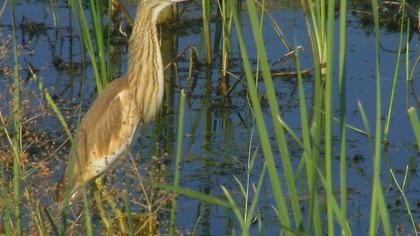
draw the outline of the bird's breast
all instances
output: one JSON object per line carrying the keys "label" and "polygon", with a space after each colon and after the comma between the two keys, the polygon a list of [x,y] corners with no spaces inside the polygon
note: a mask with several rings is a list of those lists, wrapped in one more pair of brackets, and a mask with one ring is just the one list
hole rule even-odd
{"label": "bird's breast", "polygon": [[121,143],[121,145],[117,148],[113,150],[113,152],[101,158],[91,159],[88,164],[88,173],[86,173],[84,181],[87,181],[92,178],[100,174],[110,167],[113,163],[127,151],[132,141],[132,136],[128,138],[128,139]]}

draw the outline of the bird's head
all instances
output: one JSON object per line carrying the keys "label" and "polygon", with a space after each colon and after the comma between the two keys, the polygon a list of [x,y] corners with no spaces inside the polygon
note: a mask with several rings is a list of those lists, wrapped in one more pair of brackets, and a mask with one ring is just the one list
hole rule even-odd
{"label": "bird's head", "polygon": [[141,0],[140,3],[140,8],[147,9],[150,11],[153,20],[156,20],[163,9],[171,5],[180,2],[187,1],[189,0]]}

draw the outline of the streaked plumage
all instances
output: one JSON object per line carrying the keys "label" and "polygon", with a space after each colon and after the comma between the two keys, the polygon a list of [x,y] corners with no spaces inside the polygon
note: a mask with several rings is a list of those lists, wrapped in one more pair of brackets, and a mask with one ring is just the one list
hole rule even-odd
{"label": "streaked plumage", "polygon": [[157,19],[161,11],[167,6],[185,0],[144,0],[138,5],[133,30],[129,40],[128,59],[128,66],[126,75],[113,81],[109,85],[97,98],[83,118],[80,124],[76,146],[77,158],[72,169],[67,165],[63,180],[58,189],[57,198],[58,203],[63,200],[66,187],[68,184],[72,198],[76,194],[79,187],[105,171],[118,157],[122,156],[129,147],[138,124],[143,124],[152,120],[160,107],[164,92],[164,80],[162,60],[156,27]]}

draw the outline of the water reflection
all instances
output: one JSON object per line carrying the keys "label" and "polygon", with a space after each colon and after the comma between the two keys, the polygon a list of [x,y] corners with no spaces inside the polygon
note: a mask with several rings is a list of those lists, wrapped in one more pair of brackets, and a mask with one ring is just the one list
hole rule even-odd
{"label": "water reflection", "polygon": [[[202,24],[194,6],[183,15],[181,25],[164,25],[160,28],[163,59],[166,65],[177,58],[176,63],[165,70],[165,99],[160,113],[152,124],[140,129],[131,151],[133,160],[141,175],[157,180],[171,183],[176,134],[178,95],[181,88],[186,90],[187,95],[185,151],[181,185],[203,193],[222,197],[221,184],[237,191],[235,197],[241,198],[233,176],[245,182],[249,143],[255,148],[260,144],[257,136],[250,141],[253,124],[253,117],[249,107],[246,88],[242,76],[241,62],[233,31],[231,51],[227,59],[221,55],[223,40],[220,22],[215,19],[212,23],[213,57],[212,66],[204,65],[204,50],[200,47]],[[59,2],[56,15],[61,23],[55,25],[52,13],[44,10],[49,5],[44,0],[30,3],[22,2],[18,7],[18,40],[23,46],[22,58],[26,58],[38,69],[38,73],[74,131],[79,116],[83,113],[97,95],[88,58],[82,49],[70,11],[64,2]],[[23,88],[29,90],[28,100],[33,110],[28,110],[27,118],[34,117],[25,127],[33,139],[25,139],[29,160],[37,164],[27,173],[34,182],[28,181],[28,185],[35,189],[40,186],[51,186],[58,176],[69,146],[59,123],[48,107],[32,81],[22,81]],[[363,18],[356,14],[349,17],[349,34],[348,109],[348,122],[359,127],[363,127],[355,103],[359,100],[365,104],[370,117],[374,114],[372,101],[375,85],[372,79],[374,63],[371,31],[368,14]],[[407,192],[414,203],[418,203],[416,170],[417,154],[413,145],[411,128],[406,125],[406,105],[395,107],[394,123],[399,125],[392,129],[393,137],[383,164],[394,167],[399,177],[403,176],[407,164],[410,171]],[[178,222],[180,228],[193,229],[197,224],[199,235],[231,234],[236,225],[232,211],[181,196]],[[349,130],[349,186],[356,189],[355,194],[351,196],[351,214],[365,215],[370,194],[368,183],[371,177],[371,151],[364,136]],[[302,45],[305,50],[301,53],[303,68],[313,68],[303,15],[299,11],[299,1],[275,1],[267,1],[274,19],[278,21],[290,42],[295,46]],[[295,77],[276,77],[274,82],[283,118],[296,132],[300,133],[300,124],[297,83]],[[118,194],[122,188],[137,189],[132,194],[133,199],[140,199],[143,194],[129,157],[115,168],[107,185],[112,193]],[[398,35],[392,29],[384,27],[382,57],[385,94],[390,90],[395,54],[388,50],[394,48]],[[110,54],[112,61],[110,71],[112,79],[124,73],[126,65],[126,37],[114,31]],[[267,19],[264,23],[267,48],[272,62],[276,61],[288,51],[280,42]],[[267,234],[277,231],[278,222],[272,222],[275,215],[271,208],[272,197],[269,185],[265,185],[260,208],[264,215]],[[408,95],[404,89],[405,82],[400,80],[396,104],[419,104],[416,81],[411,82]],[[149,210],[153,211],[163,208],[158,219],[167,219],[166,200],[172,196],[148,187],[148,196],[163,202]],[[308,108],[314,103],[314,81],[310,72],[304,79]],[[289,140],[295,170],[300,162],[301,149],[298,145]],[[8,34],[11,30],[9,13],[5,12],[2,19],[2,35]],[[389,205],[397,223],[405,216],[399,204]],[[51,189],[46,188],[37,191],[33,198],[40,198],[49,204]],[[277,71],[295,71],[292,62],[272,66]],[[251,181],[256,182],[263,161],[258,151],[257,163]],[[256,56],[252,37],[246,38],[255,69],[256,65]],[[409,35],[409,42],[413,51],[417,50],[418,35],[414,33]],[[267,107],[263,86],[260,81],[261,100],[266,111]],[[395,203],[398,199],[397,190],[392,189],[390,197]],[[8,90],[6,80],[1,79],[0,86],[2,92]],[[361,232],[366,224],[363,217],[354,217],[360,221]],[[22,75],[26,74],[25,62],[21,59]],[[138,203],[132,207],[140,212],[144,207]],[[418,71],[413,68],[413,79],[418,77]],[[409,59],[413,60],[418,56],[414,51]],[[253,34],[245,27],[247,37]],[[185,48],[185,54],[178,56]],[[244,26],[248,23],[244,16]],[[10,94],[4,98],[10,100]],[[305,186],[300,186],[303,193]]]}

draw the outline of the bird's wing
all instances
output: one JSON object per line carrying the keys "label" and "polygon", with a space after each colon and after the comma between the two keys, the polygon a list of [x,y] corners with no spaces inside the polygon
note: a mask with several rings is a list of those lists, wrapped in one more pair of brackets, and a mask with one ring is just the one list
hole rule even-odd
{"label": "bird's wing", "polygon": [[86,157],[85,163],[89,165],[89,161],[106,159],[108,157],[117,155],[120,148],[132,136],[135,129],[133,122],[132,103],[126,81],[123,77],[112,82],[100,95],[86,114],[81,123],[79,132],[85,132],[87,140],[83,143],[78,143],[78,147],[80,147],[79,155]]}
{"label": "bird's wing", "polygon": [[[128,120],[131,113],[131,105],[125,77],[115,80],[99,95],[81,121],[78,133],[77,144],[77,159],[71,172],[68,164],[65,173],[65,181],[68,181],[71,173],[74,177],[71,185],[72,192],[79,188],[82,183],[89,180],[99,174],[126,149],[125,145],[128,140],[131,142],[131,138],[135,128],[130,129]],[[93,168],[91,167],[97,165],[98,161],[105,161],[100,168]]]}

